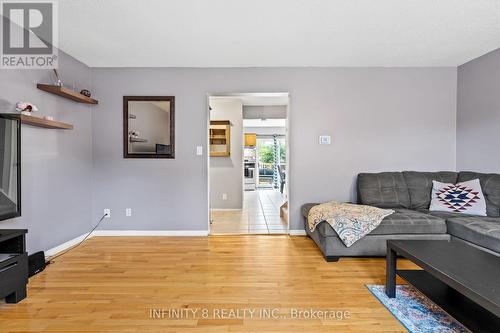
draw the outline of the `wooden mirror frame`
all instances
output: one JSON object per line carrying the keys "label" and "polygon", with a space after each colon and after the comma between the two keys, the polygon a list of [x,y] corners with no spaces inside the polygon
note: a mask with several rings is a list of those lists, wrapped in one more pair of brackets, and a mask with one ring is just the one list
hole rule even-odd
{"label": "wooden mirror frame", "polygon": [[[124,158],[149,158],[153,159],[164,158],[175,159],[175,96],[123,96],[123,154]],[[166,101],[170,102],[170,136],[171,154],[156,154],[134,153],[128,153],[129,135],[129,128],[128,124],[129,120],[128,107],[128,101]]]}

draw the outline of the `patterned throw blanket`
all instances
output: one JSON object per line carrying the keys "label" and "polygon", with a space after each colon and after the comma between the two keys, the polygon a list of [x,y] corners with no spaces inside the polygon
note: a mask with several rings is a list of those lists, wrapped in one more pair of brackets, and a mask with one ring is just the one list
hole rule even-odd
{"label": "patterned throw blanket", "polygon": [[332,226],[344,244],[349,247],[379,226],[384,218],[394,213],[394,210],[386,210],[370,206],[333,202],[328,202],[313,207],[308,214],[308,222],[310,231],[313,232],[320,222],[325,221]]}

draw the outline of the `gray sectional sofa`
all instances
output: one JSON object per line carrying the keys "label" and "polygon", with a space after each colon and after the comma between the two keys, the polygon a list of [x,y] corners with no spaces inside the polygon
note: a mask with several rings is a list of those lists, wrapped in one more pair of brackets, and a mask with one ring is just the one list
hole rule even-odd
{"label": "gray sectional sofa", "polygon": [[[354,256],[384,256],[386,252],[386,241],[392,239],[456,240],[465,242],[489,252],[500,255],[500,174],[487,174],[471,172],[423,172],[406,171],[402,172],[364,173],[358,175],[358,203],[383,208],[394,209],[395,213],[385,218],[379,226],[369,234],[348,248],[344,245],[330,225],[322,221],[317,227],[314,232],[310,232],[307,223],[307,218],[309,210],[318,203],[305,204],[302,208],[302,213],[305,218],[305,226],[307,234],[315,241],[327,261],[337,261],[339,257]],[[466,181],[479,178],[486,201],[488,217],[466,215],[458,213],[429,211],[433,179],[447,184]]]}

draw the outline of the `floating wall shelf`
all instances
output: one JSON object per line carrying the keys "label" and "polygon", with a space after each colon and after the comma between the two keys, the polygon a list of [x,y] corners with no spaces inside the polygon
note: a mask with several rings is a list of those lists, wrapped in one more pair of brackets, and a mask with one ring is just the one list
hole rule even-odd
{"label": "floating wall shelf", "polygon": [[88,104],[98,104],[98,101],[89,97],[85,96],[70,89],[61,86],[41,84],[37,84],[37,88],[44,91],[72,100],[76,102]]}
{"label": "floating wall shelf", "polygon": [[147,139],[139,138],[130,137],[129,140],[132,143],[145,143],[149,141]]}
{"label": "floating wall shelf", "polygon": [[71,130],[73,129],[73,125],[67,123],[51,120],[41,118],[32,116],[24,115],[20,114],[21,123],[24,124],[39,127],[53,129],[58,129]]}

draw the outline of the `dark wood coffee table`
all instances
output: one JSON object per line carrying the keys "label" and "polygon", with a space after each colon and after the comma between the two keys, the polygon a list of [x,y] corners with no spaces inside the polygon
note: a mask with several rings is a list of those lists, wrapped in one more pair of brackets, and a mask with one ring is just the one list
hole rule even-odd
{"label": "dark wood coffee table", "polygon": [[[387,242],[386,295],[391,298],[396,297],[396,274],[403,278],[457,320],[473,332],[500,332],[500,257],[493,255],[462,242],[455,241],[395,240]],[[407,258],[424,270],[396,270],[396,263],[398,255]]]}

